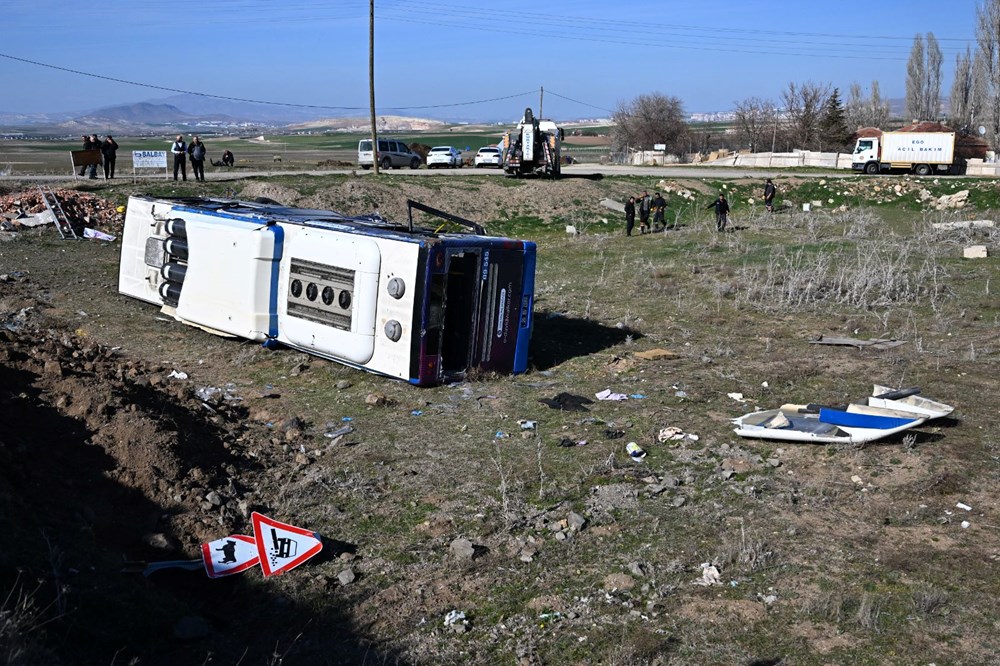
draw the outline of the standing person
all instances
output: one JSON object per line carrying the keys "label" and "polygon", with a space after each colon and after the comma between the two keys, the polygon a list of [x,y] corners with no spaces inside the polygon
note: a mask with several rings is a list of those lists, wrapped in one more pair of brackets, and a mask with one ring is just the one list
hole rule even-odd
{"label": "standing person", "polygon": [[185,182],[186,180],[186,155],[187,147],[182,135],[178,134],[171,148],[173,156],[173,178],[176,182],[178,175],[178,171],[180,171]]}
{"label": "standing person", "polygon": [[769,212],[773,212],[773,203],[776,193],[776,188],[769,177],[764,187],[764,199],[766,210]]}
{"label": "standing person", "polygon": [[635,196],[630,196],[624,208],[626,219],[626,235],[630,237],[635,224]]}
{"label": "standing person", "polygon": [[188,147],[187,151],[190,156],[191,164],[196,181],[204,182],[204,163],[206,155],[206,150],[205,146],[200,140],[199,136],[194,136],[191,143]]}
{"label": "standing person", "polygon": [[[82,135],[82,150],[86,151],[91,150],[94,146],[91,145],[90,139],[89,135]],[[86,175],[87,169],[87,165],[82,165],[78,175],[82,177]]]}
{"label": "standing person", "polygon": [[716,217],[716,226],[718,232],[724,232],[727,222],[727,216],[730,209],[724,194],[720,194],[717,200],[711,203],[707,208],[714,208]]}
{"label": "standing person", "polygon": [[116,153],[119,146],[111,135],[107,135],[104,141],[101,145],[101,149],[104,168],[105,179],[113,179],[115,171]]}
{"label": "standing person", "polygon": [[651,199],[649,196],[647,191],[643,191],[642,197],[641,197],[639,202],[640,224],[640,234],[646,234],[649,230],[649,218],[651,206]]}
{"label": "standing person", "polygon": [[[101,142],[96,134],[91,134],[89,138],[90,144],[90,149],[95,149],[100,150],[102,146]],[[97,179],[97,163],[90,164],[88,177],[91,179]]]}
{"label": "standing person", "polygon": [[664,214],[666,207],[666,202],[659,191],[652,200],[651,204],[653,212],[653,225],[656,231],[657,230],[665,229]]}

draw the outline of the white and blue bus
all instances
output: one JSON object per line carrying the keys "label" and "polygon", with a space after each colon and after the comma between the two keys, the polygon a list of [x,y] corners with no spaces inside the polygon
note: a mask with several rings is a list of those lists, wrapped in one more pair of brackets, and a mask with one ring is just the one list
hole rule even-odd
{"label": "white and blue bus", "polygon": [[[220,335],[283,345],[358,368],[427,386],[462,378],[471,371],[518,373],[526,371],[532,324],[536,245],[532,242],[487,236],[479,225],[411,201],[407,223],[394,223],[376,214],[350,217],[332,211],[299,209],[267,200],[247,201],[207,198],[160,198],[134,196],[129,199],[123,232],[119,292],[157,305],[177,320]],[[414,226],[413,209],[446,221],[437,227]],[[440,229],[458,224],[471,228],[469,233],[444,233]]]}

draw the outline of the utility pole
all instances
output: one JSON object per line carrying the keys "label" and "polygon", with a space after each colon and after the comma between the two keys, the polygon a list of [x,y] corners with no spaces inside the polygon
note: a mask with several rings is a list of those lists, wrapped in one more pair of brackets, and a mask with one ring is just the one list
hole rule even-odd
{"label": "utility pole", "polygon": [[544,89],[543,85],[540,89],[540,96],[539,111],[537,117],[540,119],[544,117],[543,114]]}
{"label": "utility pole", "polygon": [[374,0],[370,0],[369,44],[369,78],[370,100],[371,142],[373,165],[373,171],[375,175],[379,174],[378,148],[376,118],[374,71]]}

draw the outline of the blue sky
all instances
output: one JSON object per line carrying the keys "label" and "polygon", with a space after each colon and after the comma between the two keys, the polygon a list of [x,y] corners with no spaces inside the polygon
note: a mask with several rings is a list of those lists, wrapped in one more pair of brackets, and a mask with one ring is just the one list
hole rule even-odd
{"label": "blue sky", "polygon": [[[446,117],[457,120],[508,120],[520,117],[523,106],[537,107],[539,87],[545,87],[544,116],[560,119],[608,116],[618,103],[652,91],[680,97],[687,112],[725,111],[749,96],[778,100],[788,82],[832,83],[845,95],[853,80],[865,86],[878,79],[884,97],[904,96],[906,64],[914,35],[934,32],[944,52],[944,93],[950,88],[956,54],[973,43],[977,0],[852,2],[821,0],[658,0],[564,0],[536,1],[376,0],[376,98],[379,114]],[[170,96],[173,92],[106,80],[117,79],[166,88],[238,98],[335,108],[317,112],[321,115],[366,115],[368,102],[368,1],[310,2],[303,0],[5,0],[0,54],[104,77],[100,79],[0,56],[1,112],[79,111]]]}

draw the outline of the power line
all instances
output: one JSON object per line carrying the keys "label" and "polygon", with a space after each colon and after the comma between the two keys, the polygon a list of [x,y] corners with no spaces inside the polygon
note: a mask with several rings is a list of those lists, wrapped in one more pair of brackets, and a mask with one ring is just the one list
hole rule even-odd
{"label": "power line", "polygon": [[380,19],[411,24],[415,23],[440,27],[460,28],[505,34],[509,34],[618,45],[651,47],[675,50],[698,51],[760,55],[774,55],[786,57],[796,56],[829,59],[900,61],[906,61],[908,56],[898,55],[873,55],[872,49],[866,49],[864,53],[852,54],[841,51],[836,53],[821,53],[805,51],[771,50],[717,46],[707,46],[705,41],[694,43],[682,42],[666,43],[635,39],[628,35],[616,37],[582,37],[577,34],[569,34],[556,31],[534,30],[510,27],[426,20],[410,17],[396,17],[382,14]]}
{"label": "power line", "polygon": [[[841,40],[846,39],[859,39],[859,34],[850,34],[762,29],[734,28],[716,25],[706,26],[683,24],[660,23],[653,21],[644,21],[638,27],[635,21],[605,18],[590,19],[576,15],[567,14],[559,16],[559,25],[589,25],[600,28],[611,26],[619,26],[624,30],[635,31],[640,27],[645,32],[659,32],[671,30],[698,32],[713,35],[724,33],[764,35],[770,37],[800,37],[813,39],[818,37]],[[411,11],[450,13],[454,15],[465,15],[472,18],[490,17],[500,19],[511,20],[511,13],[502,10],[473,8],[413,0],[398,0],[397,9],[407,5],[416,8]],[[551,24],[553,13],[528,12],[518,11],[516,15],[519,21],[527,21],[536,20]],[[912,42],[914,36],[878,35],[860,35],[870,47],[871,40]],[[936,37],[938,42],[956,42],[967,43],[971,41],[971,37]]]}
{"label": "power line", "polygon": [[[337,106],[306,104],[226,96],[146,83],[78,70],[27,59],[0,52],[0,57],[36,66],[107,81],[163,91],[229,101],[298,108],[325,110],[345,110],[354,111],[369,108],[361,106]],[[382,110],[403,111],[448,108],[473,105],[521,97],[534,94],[538,91],[532,90],[525,92],[479,100],[416,106],[383,106]]]}

